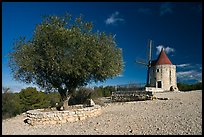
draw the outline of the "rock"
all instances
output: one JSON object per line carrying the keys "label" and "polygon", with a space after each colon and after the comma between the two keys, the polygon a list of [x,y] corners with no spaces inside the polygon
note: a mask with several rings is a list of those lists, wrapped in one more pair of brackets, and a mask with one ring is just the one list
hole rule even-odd
{"label": "rock", "polygon": [[87,99],[84,105],[85,106],[90,107],[95,106],[95,104],[93,100],[91,99]]}
{"label": "rock", "polygon": [[90,100],[90,106],[95,106],[95,104],[93,100],[91,98]]}
{"label": "rock", "polygon": [[31,120],[28,118],[27,117],[24,121],[24,123],[29,124],[31,123]]}
{"label": "rock", "polygon": [[65,109],[64,108],[62,105],[60,108],[61,111]]}
{"label": "rock", "polygon": [[170,91],[178,91],[178,88],[175,86],[171,86],[170,89]]}

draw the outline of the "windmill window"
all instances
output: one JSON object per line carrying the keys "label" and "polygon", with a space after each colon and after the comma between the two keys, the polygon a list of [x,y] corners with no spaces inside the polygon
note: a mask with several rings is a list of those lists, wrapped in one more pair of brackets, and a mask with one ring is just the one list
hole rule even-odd
{"label": "windmill window", "polygon": [[159,69],[157,69],[157,72],[159,72]]}

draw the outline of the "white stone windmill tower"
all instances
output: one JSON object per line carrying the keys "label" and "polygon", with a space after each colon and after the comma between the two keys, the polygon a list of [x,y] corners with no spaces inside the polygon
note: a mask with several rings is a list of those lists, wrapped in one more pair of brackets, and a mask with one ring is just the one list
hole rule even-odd
{"label": "white stone windmill tower", "polygon": [[163,48],[162,48],[160,53],[157,59],[152,61],[151,63],[150,72],[150,87],[154,87],[155,89],[155,91],[178,91],[177,85],[176,72],[176,65],[173,65],[166,54]]}
{"label": "white stone windmill tower", "polygon": [[146,87],[146,91],[158,92],[167,91],[178,91],[177,85],[176,72],[176,65],[173,65],[169,59],[164,51],[163,47],[157,59],[155,60],[151,60],[151,52],[152,42],[150,39],[150,46],[149,50],[148,61],[147,63],[136,61],[137,63],[142,64],[147,66],[147,78]]}

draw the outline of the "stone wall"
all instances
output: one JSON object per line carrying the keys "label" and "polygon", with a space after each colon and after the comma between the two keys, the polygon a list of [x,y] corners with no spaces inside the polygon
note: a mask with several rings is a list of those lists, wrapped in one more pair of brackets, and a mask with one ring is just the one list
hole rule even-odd
{"label": "stone wall", "polygon": [[145,91],[149,91],[153,93],[152,94],[156,93],[157,92],[163,92],[165,91],[161,88],[151,87],[145,87]]}
{"label": "stone wall", "polygon": [[49,111],[47,112],[43,109],[30,110],[26,112],[27,118],[25,121],[29,124],[32,125],[37,125],[54,124],[60,124],[68,122],[74,122],[79,120],[83,120],[89,117],[91,117],[96,116],[101,114],[101,106],[97,105],[90,107],[85,107],[81,106],[81,108],[68,110],[64,111]]}
{"label": "stone wall", "polygon": [[112,92],[111,98],[112,102],[120,102],[135,101],[150,100],[151,100],[152,96],[152,92],[136,91],[135,92],[133,91],[129,92],[128,91],[119,93],[115,92]]}

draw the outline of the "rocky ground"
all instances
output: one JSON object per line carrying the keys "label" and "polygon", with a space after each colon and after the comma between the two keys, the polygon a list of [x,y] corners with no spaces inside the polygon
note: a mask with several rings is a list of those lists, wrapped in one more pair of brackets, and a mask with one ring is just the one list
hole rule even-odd
{"label": "rocky ground", "polygon": [[174,92],[158,93],[154,95],[157,97],[166,97],[170,100],[155,100],[141,101],[117,103],[107,103],[102,109],[102,114],[96,117],[88,118],[84,120],[71,123],[67,123],[58,125],[34,126],[30,126],[24,123],[25,116],[21,115],[2,121],[2,134],[5,135],[9,134],[16,135],[81,135],[85,134],[88,135],[188,135],[186,134],[195,135],[202,135],[202,91],[192,91],[190,92]]}

